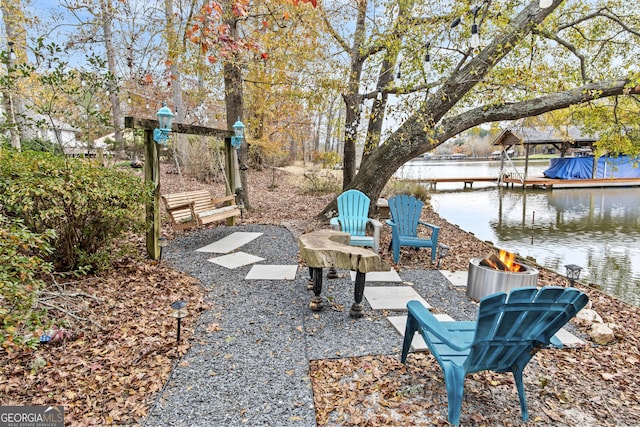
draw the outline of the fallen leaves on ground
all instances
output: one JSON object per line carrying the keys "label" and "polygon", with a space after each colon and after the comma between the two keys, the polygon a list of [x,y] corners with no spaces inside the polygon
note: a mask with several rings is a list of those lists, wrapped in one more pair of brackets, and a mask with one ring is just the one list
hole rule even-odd
{"label": "fallen leaves on ground", "polygon": [[[53,315],[65,316],[65,329],[69,333],[64,339],[40,346],[37,350],[3,354],[0,363],[0,405],[61,405],[65,407],[65,420],[68,425],[79,426],[125,424],[134,424],[146,415],[156,393],[162,389],[177,359],[187,348],[187,342],[202,306],[203,291],[195,280],[155,262],[126,259],[116,264],[113,270],[105,275],[57,284],[64,290],[52,289],[50,293],[63,295],[54,301],[67,313],[51,311]],[[170,317],[170,304],[177,299],[188,301],[189,316],[182,320],[181,346],[176,344],[176,319]],[[85,295],[71,298],[67,295]]]}

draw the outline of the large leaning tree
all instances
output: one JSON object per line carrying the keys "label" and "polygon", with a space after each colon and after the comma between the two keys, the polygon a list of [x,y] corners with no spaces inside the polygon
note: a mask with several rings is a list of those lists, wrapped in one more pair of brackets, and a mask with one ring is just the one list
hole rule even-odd
{"label": "large leaning tree", "polygon": [[[343,183],[343,189],[359,189],[375,201],[391,177],[404,163],[434,148],[463,131],[482,124],[535,116],[569,107],[582,106],[586,111],[605,97],[636,97],[640,92],[640,74],[637,59],[640,36],[640,7],[635,3],[612,1],[553,0],[548,8],[540,1],[520,2],[486,1],[471,5],[468,1],[425,5],[422,1],[399,0],[387,20],[403,20],[406,26],[389,25],[385,45],[377,48],[375,39],[368,46],[357,33],[353,36],[355,51],[351,51],[351,80],[343,92],[347,114],[345,144],[345,171],[355,170],[355,146],[359,103],[369,100],[384,108],[385,120],[389,121],[390,107],[380,102],[389,95],[401,95],[396,99],[409,104],[410,110],[393,131],[379,138],[382,142],[365,146],[364,160],[357,174]],[[422,54],[429,60],[430,71],[413,72],[413,80],[401,79],[402,66],[409,68],[407,57],[417,58],[417,42],[423,46]],[[372,60],[377,52],[382,52],[382,59],[378,58],[378,88],[372,88],[362,81],[363,62]],[[471,23],[476,23],[481,40],[479,47],[469,44]],[[354,0],[354,7],[363,13],[368,9],[367,0]],[[335,200],[324,208],[320,215],[328,215],[336,209]],[[358,24],[367,35],[373,32],[364,28],[365,18],[360,14]],[[415,11],[431,11],[434,17],[426,18]],[[374,108],[368,117],[380,115]],[[427,33],[421,36],[416,33],[417,28]],[[369,135],[366,141],[377,141]],[[454,18],[457,13],[463,20]]]}

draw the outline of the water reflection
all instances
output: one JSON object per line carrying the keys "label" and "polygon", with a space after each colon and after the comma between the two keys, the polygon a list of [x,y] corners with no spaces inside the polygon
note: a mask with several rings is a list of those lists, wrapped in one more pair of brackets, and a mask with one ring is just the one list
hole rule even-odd
{"label": "water reflection", "polygon": [[[541,265],[564,275],[566,264],[577,264],[584,267],[581,280],[602,286],[605,291],[640,306],[640,246],[636,243],[640,238],[640,188],[529,190],[500,188],[495,187],[472,191],[434,192],[432,200],[435,208],[442,217],[484,240],[492,241],[496,246],[533,258]],[[473,216],[468,207],[473,205]]]}

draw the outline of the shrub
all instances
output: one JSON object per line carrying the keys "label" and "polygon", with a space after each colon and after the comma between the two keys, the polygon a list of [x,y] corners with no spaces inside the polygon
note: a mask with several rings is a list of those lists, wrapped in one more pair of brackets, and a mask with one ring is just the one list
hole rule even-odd
{"label": "shrub", "polygon": [[141,231],[144,224],[144,200],[152,193],[145,190],[140,179],[126,172],[94,165],[79,159],[67,159],[40,152],[18,152],[3,149],[0,153],[0,209],[8,216],[21,219],[30,231],[41,234],[51,229],[55,230],[57,237],[53,245],[55,249],[48,260],[53,261],[57,269],[74,269],[81,268],[99,269],[108,265],[109,255],[116,238],[128,231]]}
{"label": "shrub", "polygon": [[51,271],[53,266],[43,260],[42,255],[48,255],[52,253],[52,248],[47,241],[55,237],[55,233],[51,229],[43,234],[31,233],[20,220],[11,221],[4,216],[0,214],[0,346],[7,352],[25,347],[33,347],[37,345],[41,330],[49,326],[44,324],[46,311],[34,309],[39,292],[45,286],[40,276]]}
{"label": "shrub", "polygon": [[198,181],[208,183],[223,179],[224,165],[224,158],[223,147],[216,141],[211,138],[190,136],[185,144],[178,145],[176,150],[169,151],[170,163],[172,167],[176,165],[176,156],[179,163],[186,170]]}
{"label": "shrub", "polygon": [[282,167],[290,165],[292,161],[289,153],[283,150],[274,142],[266,142],[263,140],[256,140],[251,143],[249,147],[248,160],[253,168],[257,170],[261,170],[272,167]]}
{"label": "shrub", "polygon": [[410,182],[393,179],[388,182],[383,191],[383,194],[388,198],[402,194],[412,195],[421,200],[425,203],[425,206],[430,206],[430,201],[431,197],[426,187],[418,183]]}
{"label": "shrub", "polygon": [[21,142],[21,147],[23,151],[31,150],[32,151],[43,151],[52,153],[58,155],[62,155],[63,153],[58,144],[54,143],[47,139],[39,138],[32,138],[34,139],[25,140]]}
{"label": "shrub", "polygon": [[331,173],[319,174],[312,172],[308,172],[304,174],[305,178],[303,192],[306,194],[315,195],[335,193],[341,193],[341,183],[336,176],[332,175]]}
{"label": "shrub", "polygon": [[336,152],[331,151],[325,152],[314,151],[311,155],[312,161],[317,164],[321,163],[323,168],[335,169],[339,165],[341,160],[340,155]]}

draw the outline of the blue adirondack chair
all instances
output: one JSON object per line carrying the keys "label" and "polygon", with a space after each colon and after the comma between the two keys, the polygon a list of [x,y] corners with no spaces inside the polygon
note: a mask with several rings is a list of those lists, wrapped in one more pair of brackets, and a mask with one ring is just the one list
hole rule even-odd
{"label": "blue adirondack chair", "polygon": [[[404,246],[420,248],[431,248],[431,259],[434,263],[437,253],[437,243],[440,228],[434,225],[419,220],[423,206],[423,202],[413,196],[407,195],[400,195],[390,198],[388,202],[392,218],[385,221],[392,228],[392,234],[391,246],[393,253],[393,257],[394,263],[398,263],[400,256],[400,248]],[[430,238],[418,237],[418,225],[426,226],[430,231]]]}
{"label": "blue adirondack chair", "polygon": [[[347,190],[337,197],[338,217],[331,218],[330,223],[334,229],[343,231],[351,235],[351,245],[358,246],[368,246],[372,247],[374,252],[379,253],[379,247],[380,231],[382,227],[382,223],[372,218],[368,218],[370,203],[370,199],[363,193],[358,190]],[[368,223],[372,225],[373,229],[373,236],[366,235],[366,228]]]}
{"label": "blue adirondack chair", "polygon": [[481,300],[477,322],[441,322],[418,301],[408,301],[408,315],[401,360],[405,363],[415,332],[420,331],[431,352],[443,370],[448,397],[448,421],[454,425],[459,425],[465,375],[487,369],[497,372],[512,372],[517,386],[523,421],[529,419],[522,376],[523,369],[538,349],[549,345],[562,346],[559,340],[552,338],[556,332],[576,314],[588,301],[588,297],[582,292],[574,288],[545,287],[539,290],[535,288],[520,288],[512,290],[508,296],[503,292],[490,295]]}

